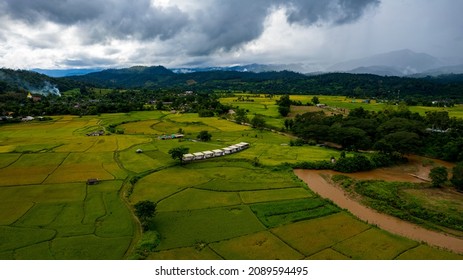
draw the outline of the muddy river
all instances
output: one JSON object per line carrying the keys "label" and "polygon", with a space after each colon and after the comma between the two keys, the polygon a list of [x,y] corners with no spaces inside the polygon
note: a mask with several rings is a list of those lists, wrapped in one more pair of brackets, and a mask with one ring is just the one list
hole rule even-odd
{"label": "muddy river", "polygon": [[[463,239],[448,235],[444,233],[435,232],[416,225],[385,214],[382,214],[361,204],[347,195],[341,188],[334,186],[327,182],[320,174],[334,174],[334,171],[298,170],[294,170],[295,174],[308,185],[311,189],[322,197],[329,199],[341,208],[346,209],[360,219],[392,233],[396,234],[418,241],[422,241],[428,244],[450,250],[457,253],[463,254]],[[421,180],[408,174],[408,178],[412,181]],[[369,177],[364,174],[360,174],[362,178]],[[387,174],[386,177],[392,176],[392,174]],[[376,175],[375,179],[380,179]],[[397,181],[397,176],[393,178]]]}

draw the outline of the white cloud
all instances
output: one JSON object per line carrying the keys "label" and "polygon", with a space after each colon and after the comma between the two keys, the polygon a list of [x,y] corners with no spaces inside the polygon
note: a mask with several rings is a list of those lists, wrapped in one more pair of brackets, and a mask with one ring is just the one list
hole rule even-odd
{"label": "white cloud", "polygon": [[440,1],[420,0],[382,1],[379,6],[377,0],[361,0],[353,1],[329,0],[325,1],[313,0],[236,0],[232,1],[216,0],[142,0],[138,1],[118,0],[76,0],[70,5],[48,0],[15,0],[0,3],[0,9],[4,12],[0,17],[0,66],[14,68],[30,68],[105,67],[120,67],[134,65],[165,65],[171,67],[187,65],[225,65],[241,63],[329,63],[399,49],[407,48],[436,55],[460,56],[463,48],[463,18],[459,14],[463,7],[463,1],[445,0]]}

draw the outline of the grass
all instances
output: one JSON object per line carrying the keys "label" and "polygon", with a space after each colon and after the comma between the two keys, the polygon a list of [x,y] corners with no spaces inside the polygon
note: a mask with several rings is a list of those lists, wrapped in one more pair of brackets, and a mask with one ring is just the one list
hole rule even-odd
{"label": "grass", "polygon": [[[458,196],[455,195],[447,197],[435,194],[440,191],[426,188],[416,184],[401,182],[369,181],[358,181],[355,185],[355,191],[365,197],[364,201],[373,208],[397,217],[430,227],[435,227],[438,225],[458,230],[463,230],[463,219],[461,216],[462,203]],[[427,194],[434,192],[431,198],[427,198]]]}

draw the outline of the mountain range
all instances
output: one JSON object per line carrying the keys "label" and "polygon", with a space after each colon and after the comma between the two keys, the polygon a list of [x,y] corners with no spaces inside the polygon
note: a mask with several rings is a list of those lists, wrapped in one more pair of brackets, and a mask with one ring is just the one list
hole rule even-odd
{"label": "mountain range", "polygon": [[435,76],[446,74],[459,74],[463,73],[463,59],[456,59],[458,58],[448,59],[438,58],[425,53],[418,53],[405,49],[376,55],[335,64],[327,69],[328,72],[337,72],[373,74],[384,76],[408,76],[415,75],[428,76],[426,75]]}
{"label": "mountain range", "polygon": [[[311,74],[330,73],[337,72],[357,74],[372,74],[382,76],[396,76],[401,77],[408,76],[415,77],[436,76],[448,74],[463,74],[463,58],[438,58],[425,53],[418,53],[408,49],[404,49],[346,61],[338,63],[328,67],[323,67],[318,65],[298,63],[288,64],[251,64],[226,66],[196,67],[185,67],[169,68],[174,73],[187,73],[219,71],[253,72],[257,73],[273,71],[282,71],[286,70],[300,73]],[[84,75],[105,70],[101,68],[86,68],[84,69],[31,69],[33,71],[53,77],[63,77]],[[127,69],[137,69],[132,67]]]}

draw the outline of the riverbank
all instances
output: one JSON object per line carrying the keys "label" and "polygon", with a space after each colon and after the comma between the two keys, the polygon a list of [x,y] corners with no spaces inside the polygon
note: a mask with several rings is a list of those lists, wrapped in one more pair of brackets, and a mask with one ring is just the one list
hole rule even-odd
{"label": "riverbank", "polygon": [[[347,210],[360,219],[392,233],[400,235],[417,241],[424,242],[430,245],[446,249],[463,255],[463,239],[443,233],[429,230],[416,225],[385,214],[380,213],[359,203],[358,201],[352,198],[342,189],[327,182],[321,175],[326,174],[331,175],[336,173],[332,171],[327,171],[305,170],[298,169],[294,171],[296,175],[308,185],[310,189],[324,198],[329,199],[342,208]],[[421,179],[408,175],[413,180],[419,180]],[[393,176],[397,181],[397,177],[391,173],[385,176]],[[383,178],[375,178],[378,179],[385,179]]]}

